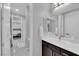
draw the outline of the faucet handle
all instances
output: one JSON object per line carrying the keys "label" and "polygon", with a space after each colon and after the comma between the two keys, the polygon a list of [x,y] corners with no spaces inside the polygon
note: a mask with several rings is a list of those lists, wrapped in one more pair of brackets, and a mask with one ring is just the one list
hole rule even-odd
{"label": "faucet handle", "polygon": [[66,33],[66,35],[71,35],[68,33]]}
{"label": "faucet handle", "polygon": [[68,33],[65,33],[65,37],[70,38],[72,36]]}

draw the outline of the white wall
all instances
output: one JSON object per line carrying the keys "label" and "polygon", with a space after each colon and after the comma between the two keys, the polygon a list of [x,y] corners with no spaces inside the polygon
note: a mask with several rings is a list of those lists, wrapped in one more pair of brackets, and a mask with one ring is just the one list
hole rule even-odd
{"label": "white wall", "polygon": [[3,51],[3,55],[8,56],[10,55],[10,38],[11,40],[10,31],[10,9],[7,9],[7,7],[10,8],[10,4],[5,3],[4,6],[3,15],[2,28],[3,26],[2,31],[2,40],[3,48],[2,46]]}
{"label": "white wall", "polygon": [[1,55],[1,3],[0,5],[0,57]]}
{"label": "white wall", "polygon": [[77,39],[79,39],[79,9],[78,11],[72,12],[65,15],[65,32],[68,33],[73,36]]}
{"label": "white wall", "polygon": [[48,8],[48,4],[36,3],[34,4],[32,4],[32,10],[30,11],[32,11],[31,15],[32,13],[31,18],[32,16],[30,23],[31,21],[30,25],[31,23],[31,28],[30,26],[31,32],[30,30],[31,34],[30,32],[31,37],[30,35],[31,39],[30,38],[31,42],[30,41],[31,45],[31,49],[30,47],[31,51],[31,55],[36,56],[41,56],[42,54],[42,49],[41,51],[42,48],[41,43],[42,45],[41,38],[39,33],[39,29],[40,23],[43,18],[41,17],[48,15],[47,11],[49,7]]}

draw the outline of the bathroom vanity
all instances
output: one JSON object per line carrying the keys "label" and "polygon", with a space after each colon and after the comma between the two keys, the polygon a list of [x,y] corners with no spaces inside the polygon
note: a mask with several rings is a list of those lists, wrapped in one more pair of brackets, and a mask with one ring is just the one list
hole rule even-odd
{"label": "bathroom vanity", "polygon": [[42,55],[45,56],[78,56],[79,54],[79,44],[75,43],[77,44],[67,41],[69,40],[62,40],[61,38],[61,40],[57,38],[54,37],[44,36],[42,38]]}
{"label": "bathroom vanity", "polygon": [[79,56],[79,55],[69,51],[65,49],[59,47],[55,45],[50,43],[43,40],[42,41],[42,56]]}
{"label": "bathroom vanity", "polygon": [[[45,56],[78,56],[79,54],[79,25],[78,27],[79,23],[79,6],[78,8],[79,4],[75,4],[71,3],[73,4],[64,4],[61,6],[54,8],[53,13],[53,18],[55,22],[55,27],[54,25],[53,27],[54,22],[52,25],[54,30],[53,33],[51,30],[50,32],[53,34],[50,35],[49,33],[48,35],[49,31],[44,33],[41,33],[44,35],[41,35],[42,41],[42,55]],[[55,19],[54,16],[57,16]],[[49,25],[48,29],[50,27]],[[44,25],[43,27],[45,27]]]}

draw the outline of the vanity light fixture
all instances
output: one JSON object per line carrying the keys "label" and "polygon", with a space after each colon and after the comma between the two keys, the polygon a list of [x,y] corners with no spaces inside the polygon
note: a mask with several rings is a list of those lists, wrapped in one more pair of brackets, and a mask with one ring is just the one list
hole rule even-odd
{"label": "vanity light fixture", "polygon": [[60,6],[64,4],[65,3],[54,3],[54,6],[55,8]]}

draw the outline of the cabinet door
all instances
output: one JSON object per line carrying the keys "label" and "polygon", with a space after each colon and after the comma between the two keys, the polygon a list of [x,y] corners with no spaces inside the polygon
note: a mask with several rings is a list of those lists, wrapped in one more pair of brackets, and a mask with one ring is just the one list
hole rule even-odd
{"label": "cabinet door", "polygon": [[42,47],[42,55],[45,56],[52,56],[52,50],[48,47],[46,46],[48,45],[43,44]]}
{"label": "cabinet door", "polygon": [[60,53],[53,51],[52,54],[54,56],[62,56]]}
{"label": "cabinet door", "polygon": [[70,56],[68,54],[64,53],[62,53],[62,56]]}
{"label": "cabinet door", "polygon": [[61,48],[61,52],[62,56],[78,56],[78,55],[66,50],[62,49]]}
{"label": "cabinet door", "polygon": [[59,47],[52,45],[50,45],[50,47],[52,50],[52,55],[55,56],[61,56],[60,49]]}

